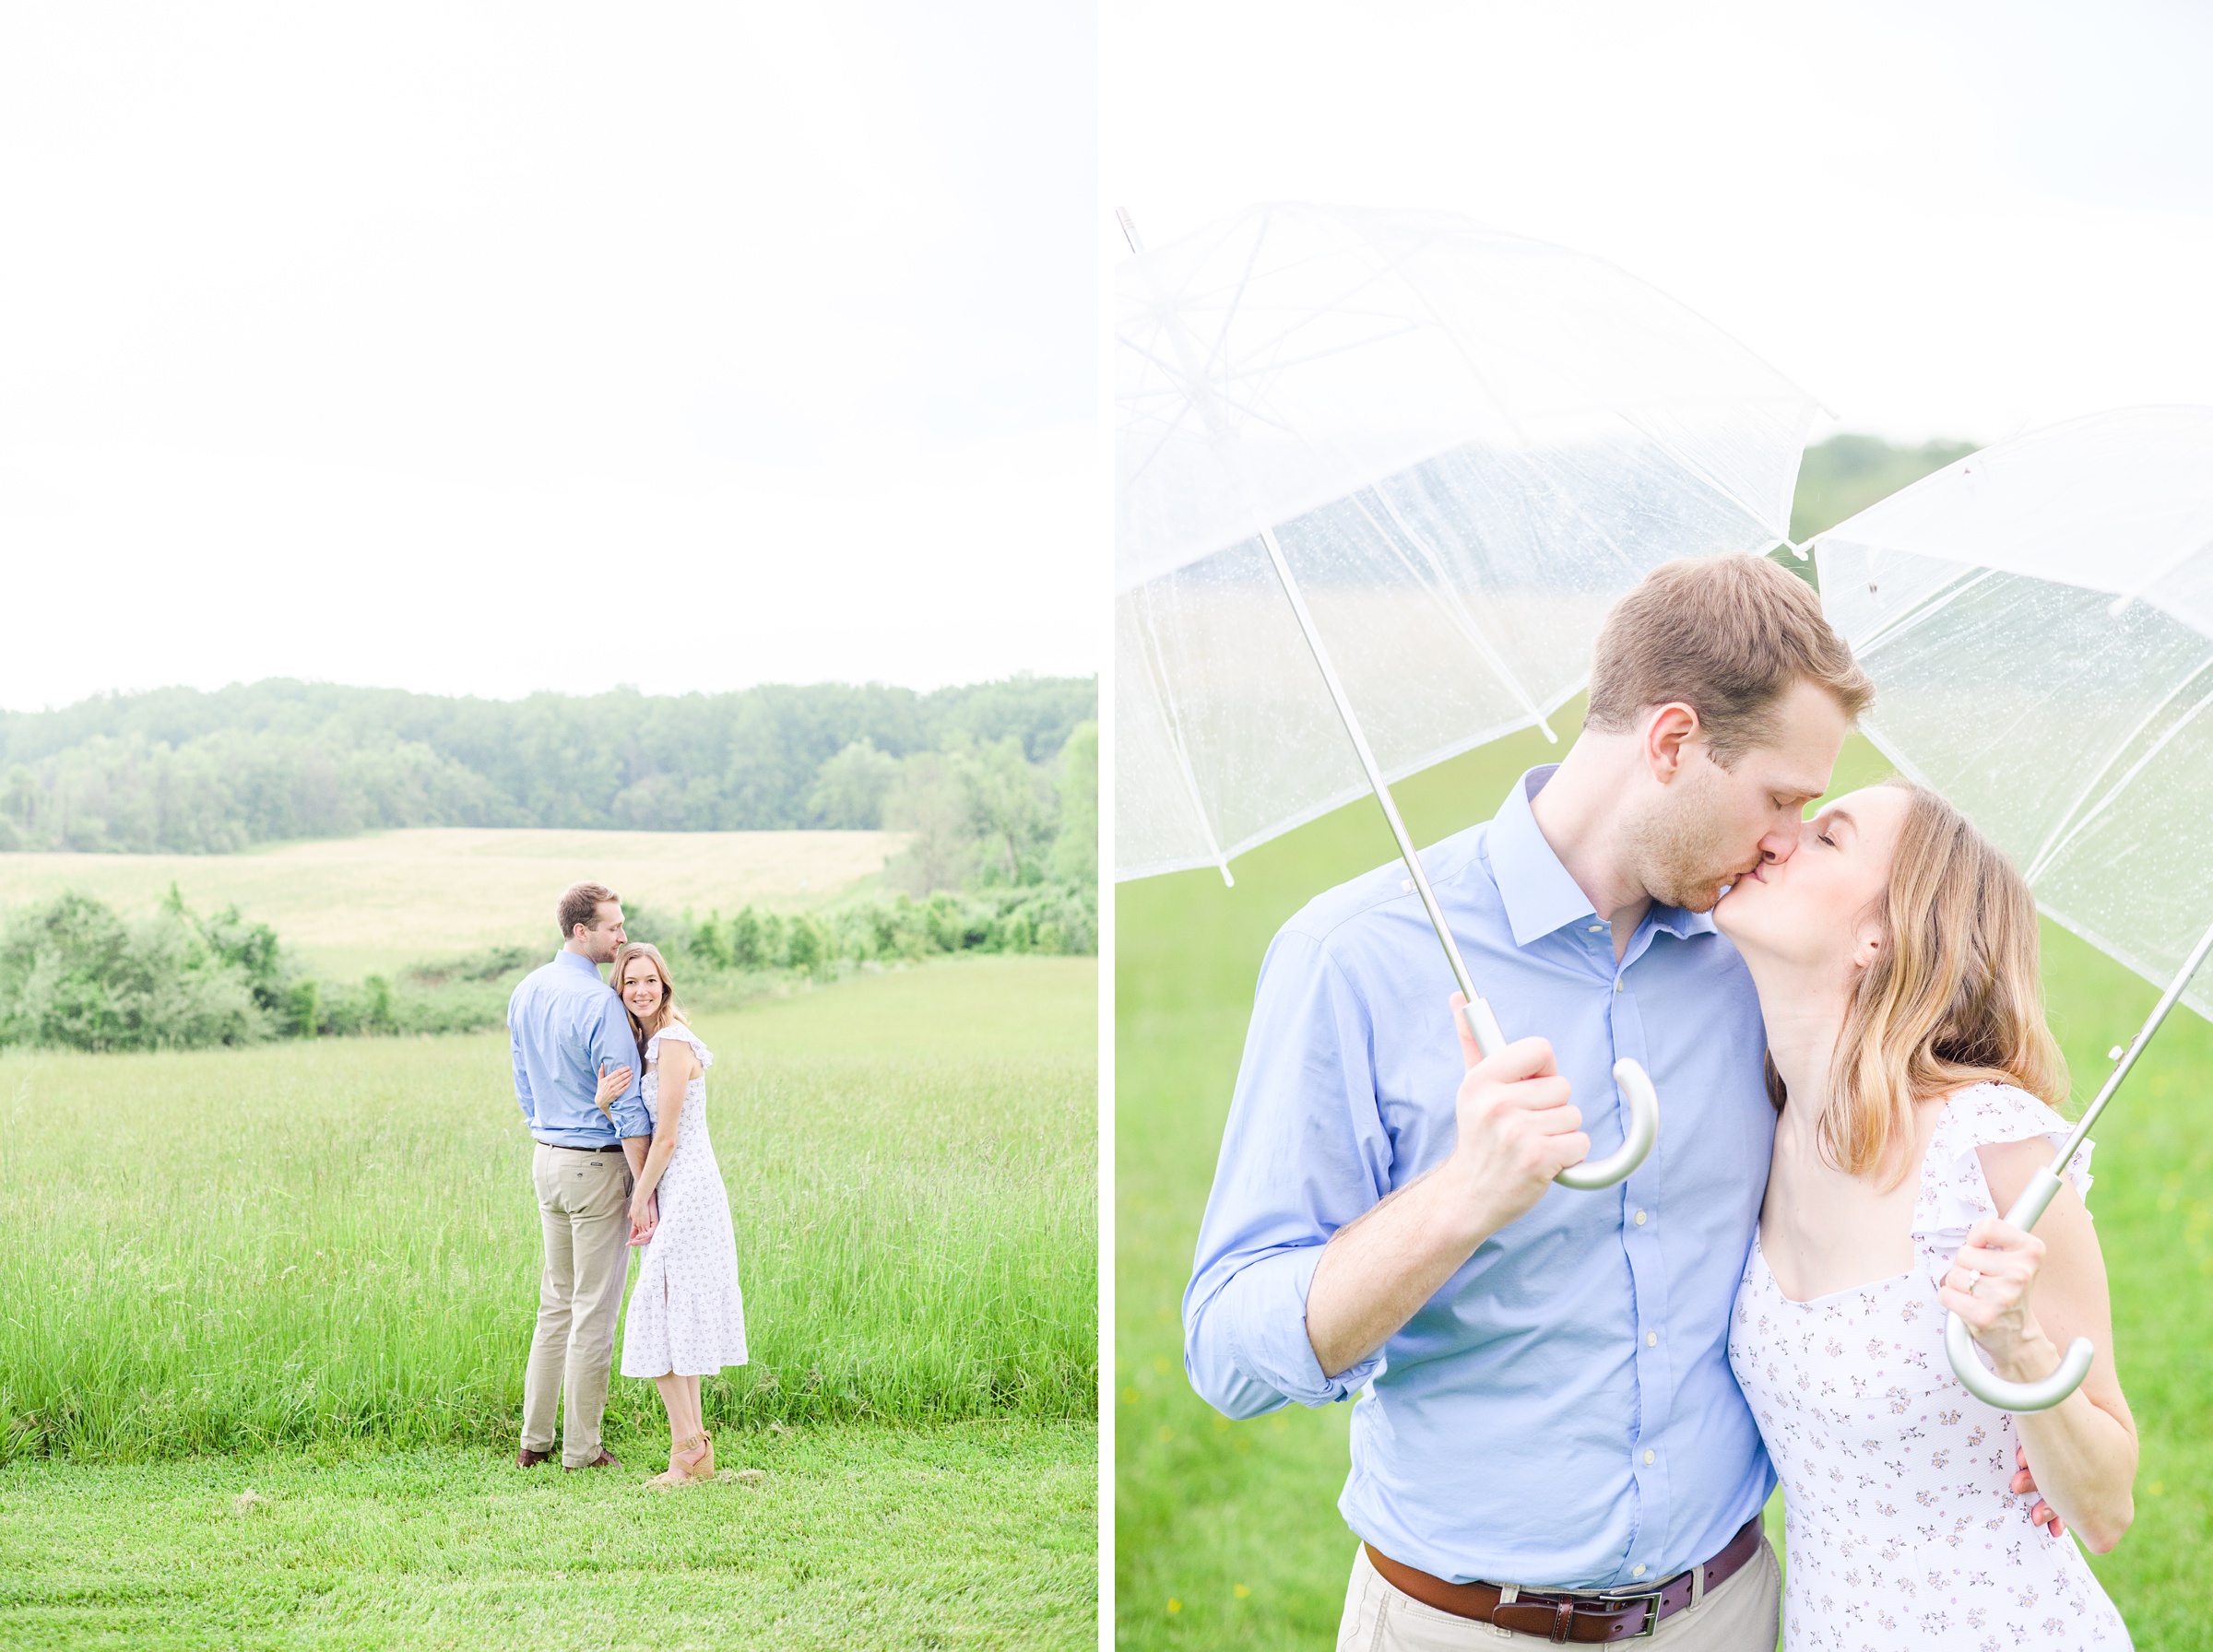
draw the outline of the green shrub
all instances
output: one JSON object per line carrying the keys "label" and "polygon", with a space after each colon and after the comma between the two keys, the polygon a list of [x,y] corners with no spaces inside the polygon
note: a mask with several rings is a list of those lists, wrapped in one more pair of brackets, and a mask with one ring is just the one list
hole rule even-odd
{"label": "green shrub", "polygon": [[0,1042],[61,1045],[89,1050],[137,1050],[247,1044],[269,1035],[271,1021],[247,967],[212,943],[201,926],[172,899],[145,919],[127,924],[101,901],[72,891],[14,917],[0,942]]}

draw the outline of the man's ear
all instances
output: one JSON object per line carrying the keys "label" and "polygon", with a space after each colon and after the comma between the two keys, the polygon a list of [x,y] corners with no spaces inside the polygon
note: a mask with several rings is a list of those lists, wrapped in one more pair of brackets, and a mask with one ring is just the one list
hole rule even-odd
{"label": "man's ear", "polygon": [[1699,736],[1702,726],[1697,710],[1686,702],[1675,702],[1658,706],[1648,713],[1644,726],[1643,754],[1652,775],[1663,785],[1670,784],[1679,773],[1687,754],[1685,749]]}

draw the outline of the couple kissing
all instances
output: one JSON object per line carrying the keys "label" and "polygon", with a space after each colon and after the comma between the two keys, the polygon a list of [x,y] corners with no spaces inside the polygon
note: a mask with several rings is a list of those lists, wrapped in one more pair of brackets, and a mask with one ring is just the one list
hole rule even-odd
{"label": "couple kissing", "polygon": [[[1481,1059],[1443,990],[1428,919],[1395,865],[1322,894],[1283,927],[1269,950],[1184,1308],[1187,1373],[1201,1397],[1233,1419],[1356,1397],[1342,1512],[1357,1538],[1338,1646],[1361,1652],[1647,1639],[1676,1652],[1862,1652],[2127,1646],[2127,1632],[2076,1546],[2110,1550],[2130,1524],[2136,1433],[2112,1365],[2106,1274],[2088,1212],[2089,1144],[2033,1236],[1999,1219],[2065,1135],[2066,1070],[2042,1015],[2035,905],[2019,873],[1938,795],[1896,781],[1849,794],[1805,819],[1874,690],[1806,585],[1767,559],[1728,557],[1663,565],[1615,606],[1597,640],[1585,728],[1559,764],[1525,773],[1495,818],[1432,846],[1422,861],[1477,982],[1515,1044]],[[2042,1379],[2078,1334],[2100,1351],[2081,1388],[2049,1411],[2006,1415],[1961,1389],[1942,1351],[1946,1310],[1958,1312],[2001,1377]],[[1641,1062],[1663,1103],[1659,1144],[1625,1182],[1594,1193],[1556,1186],[1555,1174],[1623,1138],[1612,1064]],[[1760,1512],[1781,1481],[1790,1562],[1786,1599]]]}

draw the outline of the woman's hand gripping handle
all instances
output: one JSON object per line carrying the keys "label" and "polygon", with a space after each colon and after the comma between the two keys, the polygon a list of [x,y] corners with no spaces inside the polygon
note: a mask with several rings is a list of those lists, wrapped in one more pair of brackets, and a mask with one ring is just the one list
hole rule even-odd
{"label": "woman's hand gripping handle", "polygon": [[2055,1371],[2037,1380],[2010,1380],[1984,1367],[1974,1350],[1980,1341],[2003,1367],[2039,1343],[2049,1345],[2029,1311],[2028,1298],[2042,1259],[2043,1245],[2030,1233],[2060,1188],[2060,1178],[2052,1167],[2041,1167],[2002,1221],[1983,1221],[1971,1231],[1939,1291],[1947,1310],[1946,1349],[1956,1375],[1969,1391],[1994,1408],[2011,1413],[2041,1411],[2056,1407],[2076,1391],[2093,1366],[2094,1346],[2087,1338],[2075,1337]]}

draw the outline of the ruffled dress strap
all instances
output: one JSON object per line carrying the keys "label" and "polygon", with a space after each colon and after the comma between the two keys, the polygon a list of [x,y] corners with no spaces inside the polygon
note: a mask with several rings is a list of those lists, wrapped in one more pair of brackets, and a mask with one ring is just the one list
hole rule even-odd
{"label": "ruffled dress strap", "polygon": [[689,1045],[696,1056],[702,1070],[712,1065],[715,1056],[689,1028],[680,1023],[672,1023],[651,1036],[646,1043],[645,1057],[648,1063],[656,1062],[662,1040],[673,1038]]}
{"label": "ruffled dress strap", "polygon": [[[1935,1281],[1940,1283],[1974,1223],[2002,1215],[1990,1193],[1977,1149],[2043,1137],[2056,1152],[2074,1129],[2056,1111],[2030,1093],[2010,1085],[1980,1082],[1952,1094],[1937,1122],[1923,1162],[1921,1185],[1914,1210],[1912,1232],[1918,1256]],[[2087,1138],[2069,1162],[2064,1174],[2079,1197],[2087,1200],[2093,1178],[2089,1168],[2095,1143]]]}

